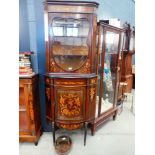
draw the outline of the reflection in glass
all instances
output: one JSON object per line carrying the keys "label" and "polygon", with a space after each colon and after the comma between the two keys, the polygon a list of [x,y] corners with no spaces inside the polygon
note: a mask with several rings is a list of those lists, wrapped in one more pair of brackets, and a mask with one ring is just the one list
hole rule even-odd
{"label": "reflection in glass", "polygon": [[130,41],[129,51],[133,51],[134,49],[134,37],[132,37],[131,36]]}
{"label": "reflection in glass", "polygon": [[106,53],[105,54],[104,69],[104,75],[102,83],[103,82],[102,102],[101,109],[101,113],[102,113],[112,108],[113,106],[114,95],[115,85],[115,75],[116,77],[115,71],[114,73],[112,67],[111,63],[113,56],[112,58],[112,54]]}
{"label": "reflection in glass", "polygon": [[119,34],[118,34],[111,32],[107,31],[106,34],[106,52],[115,53],[117,53],[118,49]]}
{"label": "reflection in glass", "polygon": [[57,17],[53,19],[53,20],[50,31],[50,34],[52,38],[52,50],[54,59],[57,64],[58,65],[63,69],[67,71],[72,71],[78,69],[84,64],[86,60],[88,55],[89,49],[87,42],[88,42],[89,28],[89,23],[87,19],[85,18],[78,19],[66,18],[57,18]]}
{"label": "reflection in glass", "polygon": [[117,33],[107,31],[106,33],[105,48],[106,48],[104,60],[104,64],[103,79],[102,83],[103,90],[102,94],[101,107],[101,113],[105,112],[112,108],[113,108],[114,98],[115,85],[116,75],[116,68],[118,52],[119,36],[119,34]]}
{"label": "reflection in glass", "polygon": [[[101,33],[100,38],[99,57],[99,69],[98,94],[96,104],[97,102],[97,109],[98,110],[99,102],[99,98],[101,97],[101,105],[100,114],[102,114],[107,111],[113,108],[114,101],[114,97],[116,77],[116,69],[118,54],[119,35],[119,33],[109,32],[111,31],[106,31],[105,42],[105,46],[103,46],[104,42],[103,37],[105,34],[103,34],[103,30],[102,27],[100,31]],[[102,54],[102,50],[105,51],[104,59],[103,60]],[[96,117],[98,117],[98,111],[97,111],[96,110]],[[104,66],[102,66],[102,62],[104,61]],[[122,43],[121,46],[123,46]],[[105,48],[105,49],[102,48],[106,47]],[[101,86],[102,88],[99,87]],[[100,91],[102,90],[102,92]],[[101,92],[101,95],[100,93]]]}

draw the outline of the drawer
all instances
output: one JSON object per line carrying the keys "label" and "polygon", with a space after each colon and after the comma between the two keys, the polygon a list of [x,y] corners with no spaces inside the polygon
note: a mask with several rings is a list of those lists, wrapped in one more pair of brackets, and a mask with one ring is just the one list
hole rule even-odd
{"label": "drawer", "polygon": [[86,85],[86,80],[84,79],[55,79],[54,84],[57,85]]}

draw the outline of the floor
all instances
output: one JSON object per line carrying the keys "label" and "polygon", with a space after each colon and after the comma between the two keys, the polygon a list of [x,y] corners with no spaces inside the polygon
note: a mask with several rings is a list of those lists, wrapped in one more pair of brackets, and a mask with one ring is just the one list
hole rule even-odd
{"label": "floor", "polygon": [[[71,132],[67,132],[64,130],[59,130],[56,132],[56,136],[63,135],[63,134],[68,135],[71,137],[73,143],[72,148],[69,154],[70,155],[123,155],[134,155],[135,153],[135,123],[134,108],[132,113],[130,109],[131,107],[132,97],[133,96],[129,95],[127,101],[124,102],[124,104],[123,111],[118,115],[116,120],[114,121],[111,119],[106,122],[99,128],[98,129],[95,135],[96,136],[91,136],[90,129],[88,132],[87,139],[87,143],[85,147],[83,144],[83,130],[78,130]],[[19,146],[19,151],[20,155],[57,155],[53,146],[52,139],[52,133],[44,132],[39,141],[38,146],[36,146],[32,143],[20,143]],[[134,90],[132,93],[133,93],[134,96]]]}

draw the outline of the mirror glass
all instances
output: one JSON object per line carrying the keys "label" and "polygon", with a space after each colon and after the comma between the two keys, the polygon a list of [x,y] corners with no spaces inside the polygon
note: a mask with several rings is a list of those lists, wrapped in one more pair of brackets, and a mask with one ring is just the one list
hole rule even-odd
{"label": "mirror glass", "polygon": [[67,18],[61,18],[55,17],[52,22],[51,28],[50,31],[50,36],[52,37],[51,42],[52,40],[52,47],[53,57],[58,66],[62,68],[63,70],[68,71],[73,71],[80,68],[86,62],[88,55],[89,49],[88,42],[88,38],[90,26],[88,20],[89,19],[83,18],[79,19]]}

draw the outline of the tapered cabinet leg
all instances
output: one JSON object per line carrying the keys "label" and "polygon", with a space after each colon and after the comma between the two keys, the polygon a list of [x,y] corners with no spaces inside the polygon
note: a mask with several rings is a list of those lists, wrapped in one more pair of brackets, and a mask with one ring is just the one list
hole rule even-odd
{"label": "tapered cabinet leg", "polygon": [[117,114],[117,110],[113,116],[113,120],[116,120]]}
{"label": "tapered cabinet leg", "polygon": [[92,124],[91,129],[91,135],[94,136],[95,132],[95,126],[96,125]]}
{"label": "tapered cabinet leg", "polygon": [[87,133],[87,129],[88,123],[86,121],[84,124],[84,147],[86,145],[86,141]]}
{"label": "tapered cabinet leg", "polygon": [[35,142],[34,143],[36,147],[38,145],[38,141],[37,141]]}
{"label": "tapered cabinet leg", "polygon": [[53,139],[53,145],[55,145],[55,124],[56,123],[52,122],[52,127]]}

